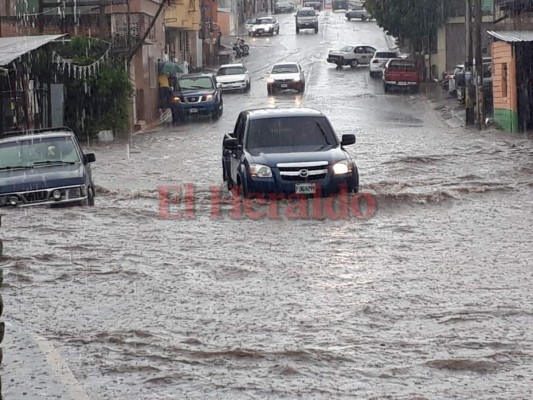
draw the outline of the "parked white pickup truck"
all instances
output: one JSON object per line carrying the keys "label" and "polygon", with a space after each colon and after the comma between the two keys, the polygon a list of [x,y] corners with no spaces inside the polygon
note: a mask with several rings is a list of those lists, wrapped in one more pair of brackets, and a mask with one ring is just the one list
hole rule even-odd
{"label": "parked white pickup truck", "polygon": [[377,49],[371,46],[365,45],[357,45],[355,46],[345,45],[329,51],[327,61],[329,63],[336,64],[338,68],[348,65],[354,68],[361,64],[364,65],[368,65]]}

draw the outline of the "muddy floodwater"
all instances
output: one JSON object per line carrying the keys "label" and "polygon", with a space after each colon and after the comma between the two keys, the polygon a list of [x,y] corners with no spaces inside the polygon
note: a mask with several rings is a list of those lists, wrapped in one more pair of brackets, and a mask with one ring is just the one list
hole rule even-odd
{"label": "muddy floodwater", "polygon": [[[251,93],[224,95],[225,113],[219,121],[204,120],[134,136],[132,141],[89,146],[97,154],[93,170],[98,189],[95,208],[9,210],[3,220],[5,317],[51,341],[92,399],[533,399],[533,142],[526,138],[492,130],[484,132],[450,128],[428,104],[425,94],[383,93],[381,81],[369,77],[367,67],[339,70],[324,61],[328,49],[339,41],[356,39],[381,48],[388,44],[375,23],[347,22],[341,14],[322,13],[320,34],[294,34],[292,15],[281,16],[280,37],[247,39],[251,47],[248,65],[253,77]],[[228,196],[222,181],[221,145],[224,134],[231,131],[241,109],[290,105],[316,108],[326,112],[338,134],[355,133],[358,141],[348,149],[359,165],[362,191],[375,197],[377,208],[369,218],[287,218],[288,201],[279,201],[280,218],[234,217],[231,203],[218,204],[215,187]],[[264,75],[273,61],[300,61],[308,77],[304,96],[291,93],[267,97]],[[160,187],[193,184],[193,217],[169,218],[160,212]],[[182,204],[169,209],[175,215]]]}

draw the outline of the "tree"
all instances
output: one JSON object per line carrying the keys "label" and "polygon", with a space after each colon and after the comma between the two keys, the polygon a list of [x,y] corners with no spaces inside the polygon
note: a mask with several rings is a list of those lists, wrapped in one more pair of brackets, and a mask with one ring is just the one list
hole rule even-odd
{"label": "tree", "polygon": [[402,41],[406,39],[411,43],[412,50],[429,52],[429,43],[436,36],[438,28],[445,21],[447,16],[444,5],[445,2],[441,0],[367,0],[365,4],[366,8],[374,17],[378,23],[388,34],[398,38]]}

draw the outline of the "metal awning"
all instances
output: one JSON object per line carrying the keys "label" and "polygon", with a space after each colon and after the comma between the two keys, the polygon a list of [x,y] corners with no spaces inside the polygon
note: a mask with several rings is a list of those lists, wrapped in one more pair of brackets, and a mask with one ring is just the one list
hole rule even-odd
{"label": "metal awning", "polygon": [[29,36],[7,37],[0,37],[0,66],[5,66],[17,59],[21,56],[60,38],[66,36],[66,34],[62,34],[58,35],[43,35]]}
{"label": "metal awning", "polygon": [[487,33],[491,36],[502,41],[515,43],[518,42],[533,42],[533,31],[488,31]]}

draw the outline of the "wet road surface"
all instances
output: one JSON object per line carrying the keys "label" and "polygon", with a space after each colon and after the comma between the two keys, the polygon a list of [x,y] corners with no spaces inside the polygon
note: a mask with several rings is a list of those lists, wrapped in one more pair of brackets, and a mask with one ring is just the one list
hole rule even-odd
{"label": "wet road surface", "polygon": [[[342,13],[322,12],[320,32],[295,35],[292,15],[281,16],[280,37],[247,38],[251,48],[247,65],[254,77],[249,94],[226,94],[224,116],[217,122],[204,120],[134,137],[130,147],[120,143],[92,148],[98,157],[93,170],[99,189],[96,207],[59,210],[37,209],[8,212],[1,232],[5,240],[5,313],[8,318],[50,340],[93,399],[473,399],[528,399],[533,397],[533,312],[531,227],[533,222],[533,144],[521,137],[495,132],[482,133],[450,129],[431,111],[421,95],[384,93],[379,80],[370,78],[366,67],[339,70],[325,61],[328,48],[340,42],[361,43],[386,48],[385,36],[374,23],[344,20]],[[288,205],[280,201],[281,219],[231,218],[231,204],[221,204],[221,218],[212,218],[217,189],[222,187],[221,146],[223,135],[232,130],[241,109],[288,105],[318,108],[327,114],[339,134],[356,133],[358,143],[349,149],[358,162],[362,188],[376,197],[378,208],[372,219],[287,219],[283,213]],[[303,97],[291,93],[268,97],[264,78],[271,64],[280,60],[299,61],[307,72],[307,87]],[[160,218],[158,186],[194,184],[194,218]]]}

